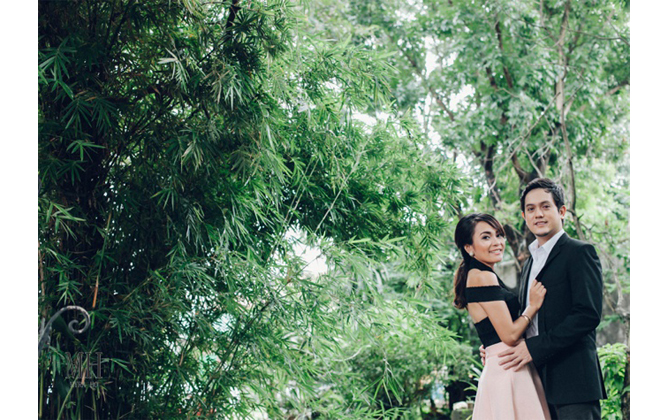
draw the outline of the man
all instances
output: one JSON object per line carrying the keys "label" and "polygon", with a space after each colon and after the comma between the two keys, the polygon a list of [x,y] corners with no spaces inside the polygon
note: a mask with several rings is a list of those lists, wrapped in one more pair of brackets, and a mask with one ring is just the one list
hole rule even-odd
{"label": "man", "polygon": [[535,235],[536,239],[529,247],[531,258],[526,262],[522,271],[520,290],[521,307],[525,309],[528,299],[528,283],[535,278],[547,288],[545,301],[526,332],[526,339],[514,347],[500,354],[500,363],[504,368],[517,370],[532,361],[537,369],[543,383],[552,418],[576,420],[586,419],[601,420],[599,400],[607,398],[596,350],[596,328],[600,322],[602,306],[602,279],[600,262],[593,246],[570,238],[563,230],[563,223],[566,212],[562,187],[548,179],[536,179],[528,184],[521,197],[522,215],[530,231]]}

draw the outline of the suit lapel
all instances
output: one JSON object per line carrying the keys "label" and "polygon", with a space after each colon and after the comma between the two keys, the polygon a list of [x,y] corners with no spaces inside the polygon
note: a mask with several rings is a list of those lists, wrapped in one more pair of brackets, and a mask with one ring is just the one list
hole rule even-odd
{"label": "suit lapel", "polygon": [[552,261],[561,251],[566,242],[568,241],[569,237],[566,232],[562,234],[562,235],[554,246],[544,265],[542,269],[537,276],[537,280],[540,281],[545,271],[549,266]]}
{"label": "suit lapel", "polygon": [[532,256],[529,256],[528,260],[524,264],[521,275],[520,294],[521,310],[525,309],[526,305],[526,297],[527,293],[526,293],[528,281],[529,273],[530,275],[530,270],[532,266],[533,260]]}
{"label": "suit lapel", "polygon": [[[531,269],[533,262],[532,254],[523,266],[521,277],[520,292],[519,298],[521,305],[521,311],[527,306],[527,288]],[[562,234],[562,235],[554,246],[544,265],[542,270],[538,274],[537,278],[539,282],[543,274],[552,261],[560,252],[564,244],[568,241],[569,237],[566,232]]]}

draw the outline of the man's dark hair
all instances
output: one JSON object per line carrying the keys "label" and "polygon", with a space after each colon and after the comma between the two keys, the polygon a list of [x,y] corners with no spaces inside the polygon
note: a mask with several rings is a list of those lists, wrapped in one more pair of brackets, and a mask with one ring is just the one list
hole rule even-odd
{"label": "man's dark hair", "polygon": [[540,188],[551,194],[553,198],[554,202],[558,209],[565,205],[565,201],[563,188],[558,184],[551,180],[546,178],[537,178],[528,183],[521,196],[521,208],[524,213],[525,211],[525,198],[530,191]]}

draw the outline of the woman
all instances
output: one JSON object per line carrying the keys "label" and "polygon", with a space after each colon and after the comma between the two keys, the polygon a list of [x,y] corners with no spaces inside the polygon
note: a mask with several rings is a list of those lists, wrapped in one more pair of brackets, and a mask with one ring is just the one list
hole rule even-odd
{"label": "woman", "polygon": [[505,370],[498,364],[497,354],[514,345],[519,341],[543,302],[546,291],[542,284],[534,280],[530,290],[529,307],[518,317],[520,306],[517,296],[498,277],[493,270],[494,264],[502,260],[505,246],[504,231],[499,222],[492,215],[475,213],[463,217],[456,226],[455,241],[463,257],[454,282],[455,306],[460,309],[466,309],[473,321],[486,352],[485,364],[479,381],[472,420],[551,419],[541,382],[532,364],[528,364],[521,371]]}

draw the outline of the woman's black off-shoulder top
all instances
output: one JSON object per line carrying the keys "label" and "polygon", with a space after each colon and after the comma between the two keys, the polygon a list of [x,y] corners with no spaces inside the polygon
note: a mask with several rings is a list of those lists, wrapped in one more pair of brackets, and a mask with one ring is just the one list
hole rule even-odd
{"label": "woman's black off-shoulder top", "polygon": [[[476,269],[495,273],[499,285],[494,286],[467,287],[465,290],[465,298],[468,303],[496,301],[501,300],[505,302],[510,312],[513,321],[517,319],[520,309],[520,305],[517,295],[508,287],[504,284],[493,270],[488,266],[473,258],[470,262],[468,270]],[[489,318],[488,317],[475,324],[479,337],[485,347],[501,342],[501,340],[495,330]]]}

